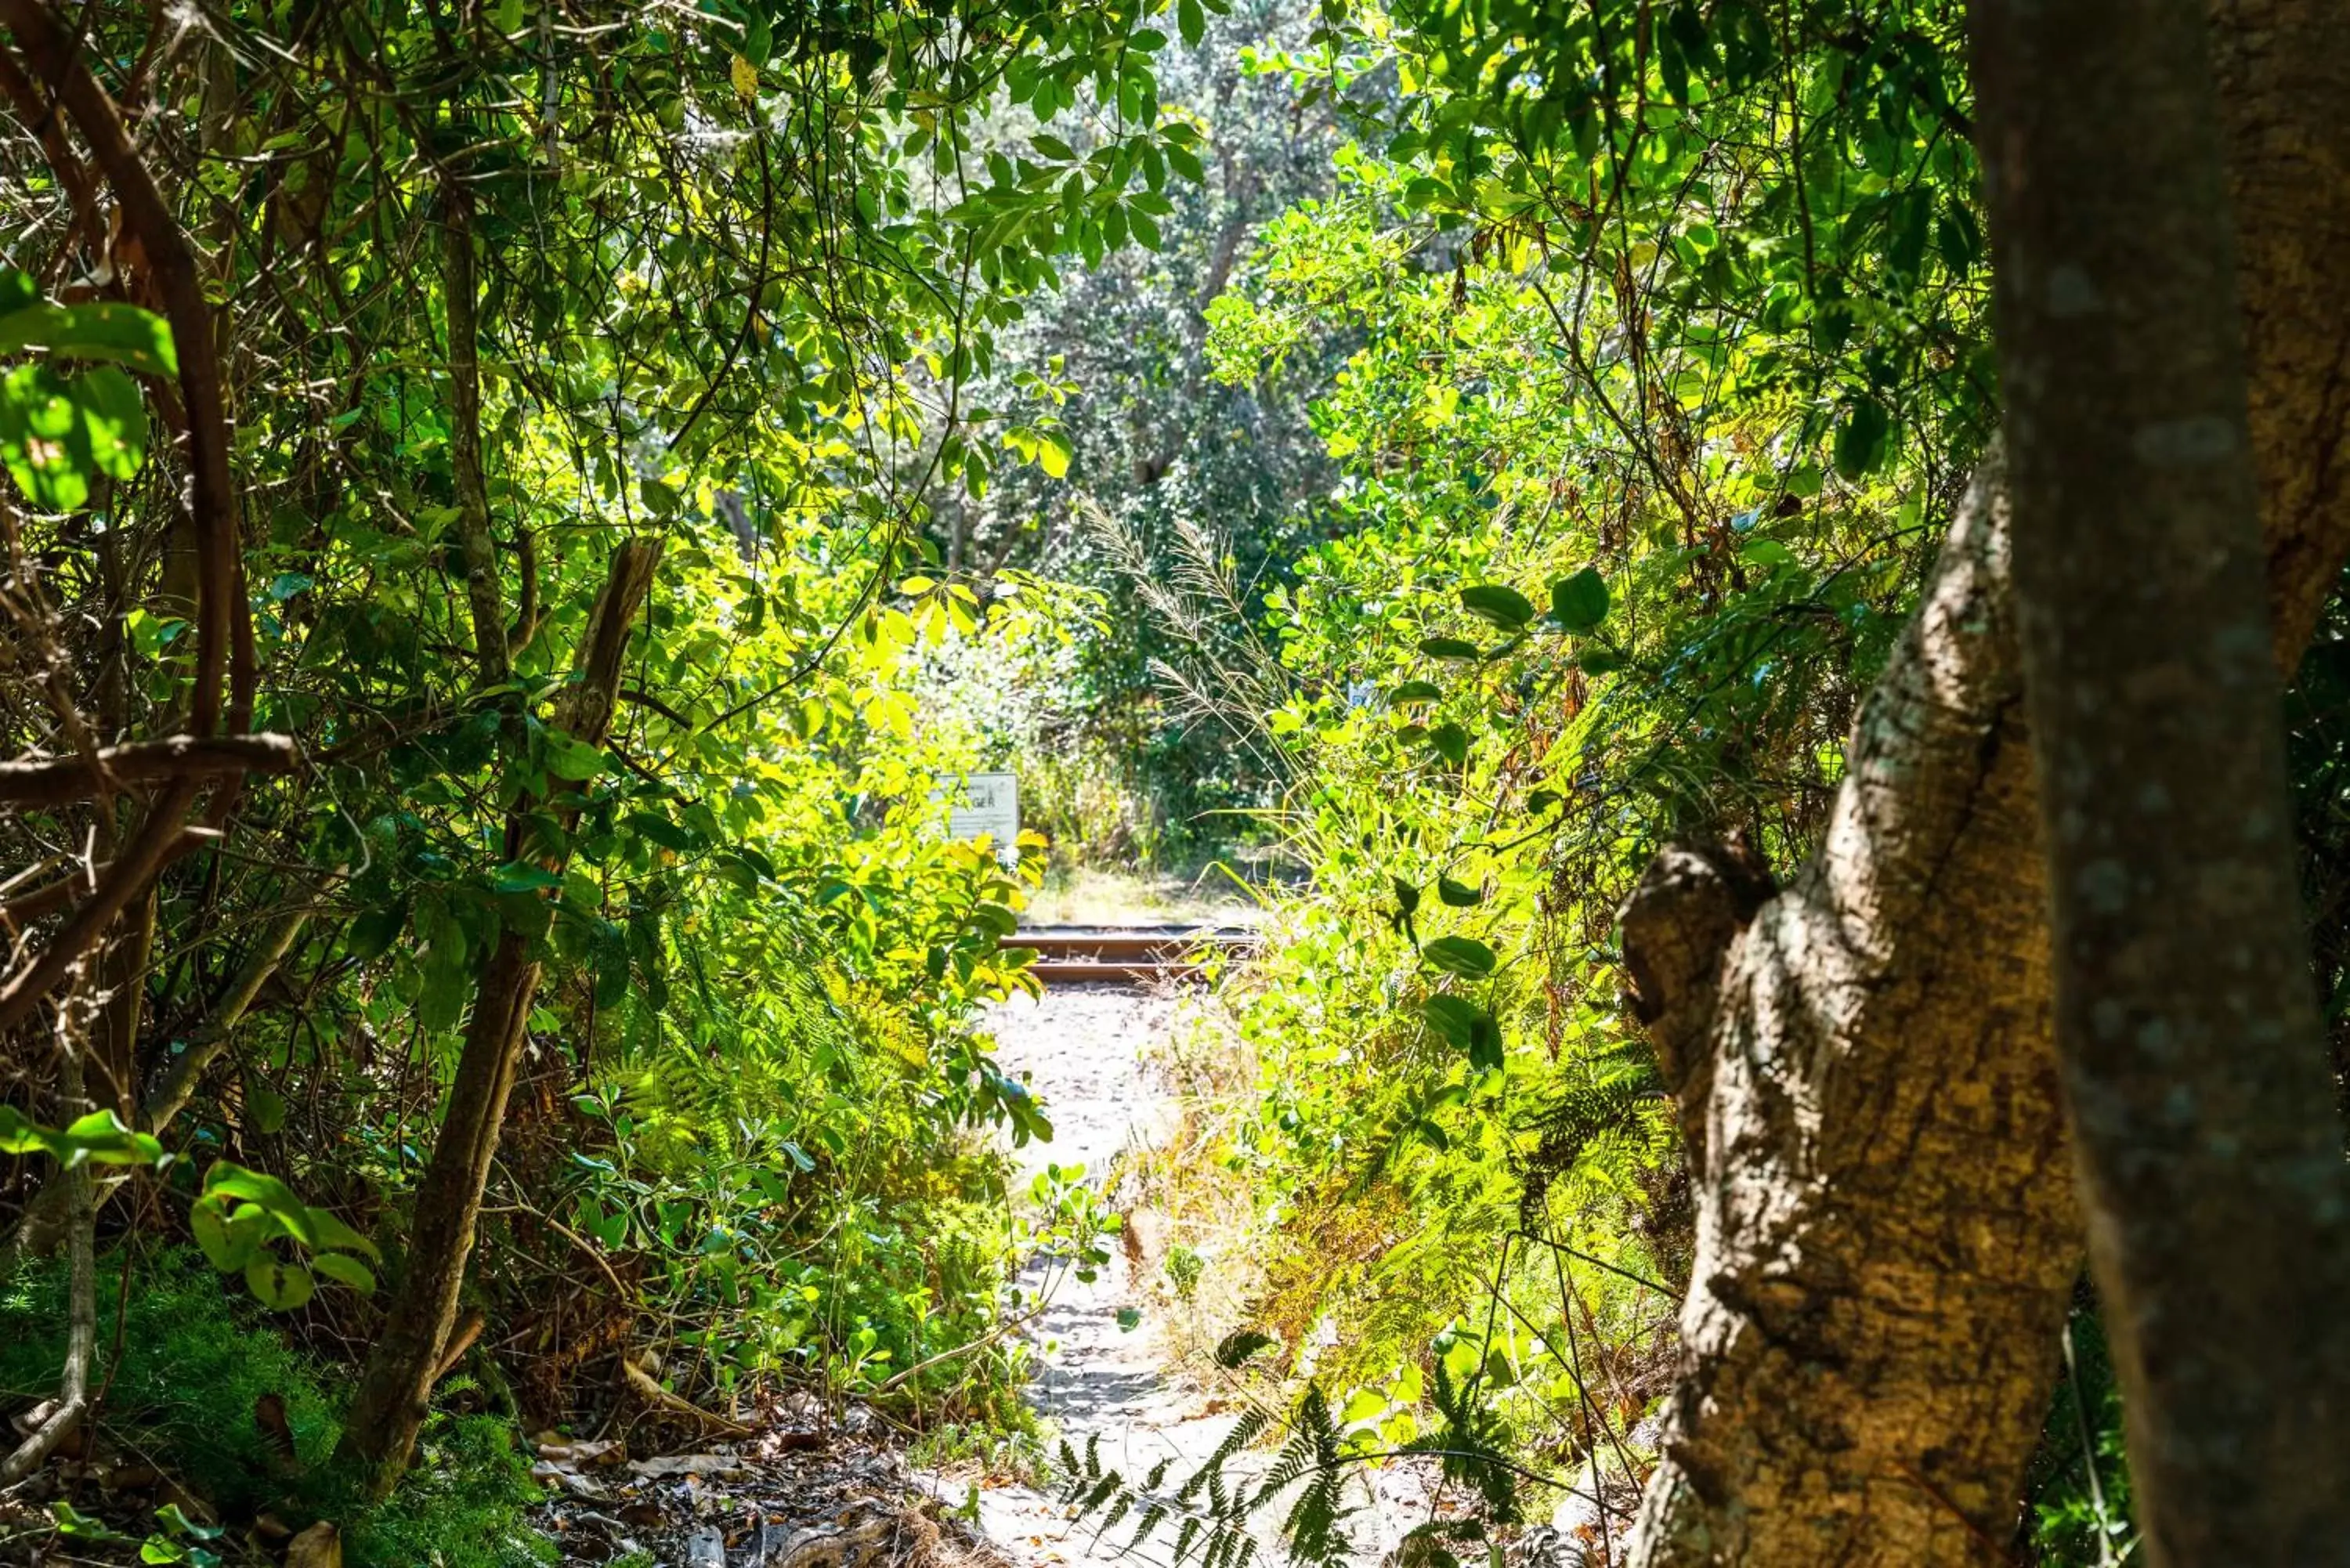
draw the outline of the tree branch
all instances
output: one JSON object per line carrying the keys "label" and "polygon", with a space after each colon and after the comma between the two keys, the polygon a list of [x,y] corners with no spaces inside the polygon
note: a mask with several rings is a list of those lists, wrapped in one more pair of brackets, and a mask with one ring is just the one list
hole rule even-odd
{"label": "tree branch", "polygon": [[97,796],[104,787],[130,784],[289,772],[298,760],[291,737],[275,733],[211,737],[183,735],[100,749],[92,758],[73,757],[0,763],[0,804],[18,807],[64,805]]}

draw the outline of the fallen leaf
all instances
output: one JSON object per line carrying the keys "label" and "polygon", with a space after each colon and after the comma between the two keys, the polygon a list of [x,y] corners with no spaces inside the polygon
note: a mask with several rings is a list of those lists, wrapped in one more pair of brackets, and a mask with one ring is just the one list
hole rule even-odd
{"label": "fallen leaf", "polygon": [[731,1455],[701,1454],[660,1457],[627,1462],[631,1474],[646,1478],[665,1478],[671,1477],[733,1479],[746,1477],[751,1473],[749,1466],[738,1457]]}
{"label": "fallen leaf", "polygon": [[342,1550],[338,1528],[333,1523],[321,1521],[296,1535],[288,1544],[284,1568],[342,1568]]}

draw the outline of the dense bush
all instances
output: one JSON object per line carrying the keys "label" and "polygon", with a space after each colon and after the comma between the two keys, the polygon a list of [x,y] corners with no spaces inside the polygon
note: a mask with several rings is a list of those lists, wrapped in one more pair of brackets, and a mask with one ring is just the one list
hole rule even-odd
{"label": "dense bush", "polygon": [[[407,1568],[432,1562],[452,1568],[528,1568],[555,1560],[554,1549],[523,1517],[540,1498],[508,1419],[494,1414],[441,1415],[427,1429],[418,1475],[400,1497],[376,1505],[362,1501],[353,1477],[333,1460],[347,1393],[336,1369],[287,1346],[279,1328],[192,1251],[101,1258],[108,1278],[121,1278],[119,1352],[104,1366],[108,1422],[115,1441],[157,1466],[242,1532],[264,1511],[296,1531],[321,1518],[338,1524],[353,1568]],[[22,1274],[0,1303],[0,1394],[16,1400],[46,1397],[65,1357],[63,1271],[46,1268]]]}

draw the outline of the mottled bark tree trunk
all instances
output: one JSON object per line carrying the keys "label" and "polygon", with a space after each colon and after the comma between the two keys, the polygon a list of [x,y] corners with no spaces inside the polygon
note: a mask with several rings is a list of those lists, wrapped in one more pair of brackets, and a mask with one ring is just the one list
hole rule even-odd
{"label": "mottled bark tree trunk", "polygon": [[2299,901],[2278,671],[2272,659],[2217,105],[2197,0],[2083,0],[2061,11],[2009,0],[1981,0],[1976,10],[1976,73],[1989,179],[2020,625],[2054,911],[2057,1049],[2090,1247],[2124,1396],[2137,1511],[2151,1564],[2350,1564],[2350,1202]]}
{"label": "mottled bark tree trunk", "polygon": [[1754,908],[1715,857],[1671,852],[1646,877],[1622,917],[1636,998],[1688,1125],[1698,1211],[1696,1259],[1681,1323],[1687,1369],[1669,1411],[1664,1461],[1647,1491],[1630,1559],[1639,1564],[1977,1563],[2012,1528],[2020,1471],[2039,1429],[2078,1246],[2048,1034],[2049,985],[2033,783],[2009,600],[2005,504],[1996,467],[1987,467],[1960,510],[1924,604],[1863,712],[1823,850],[1785,891]]}
{"label": "mottled bark tree trunk", "polygon": [[[1690,1129],[1699,1251],[1682,1319],[1685,1365],[1628,1558],[1638,1565],[1976,1564],[2002,1557],[2052,1381],[2057,1329],[2083,1242],[2056,1079],[2043,855],[2011,599],[2005,495],[1995,466],[1978,478],[1904,640],[1863,710],[1823,849],[1783,892],[1766,899],[1716,854],[1664,856],[1625,910],[1624,940],[1638,1002]],[[2251,422],[2279,663],[2292,666],[2350,545],[2350,45],[2339,0],[2219,0],[2210,27],[2236,212]]]}
{"label": "mottled bark tree trunk", "polygon": [[[477,971],[474,1002],[433,1152],[419,1184],[408,1243],[384,1327],[363,1374],[342,1443],[343,1453],[361,1465],[376,1492],[388,1491],[406,1470],[457,1318],[461,1289],[540,975],[535,940],[508,929],[491,944]],[[601,744],[611,722],[631,623],[647,597],[660,554],[659,542],[639,539],[619,545],[576,656],[573,680],[558,704],[552,727],[589,744]],[[541,804],[526,793],[513,808],[507,843],[519,855],[525,841],[522,821]],[[567,857],[559,854],[532,857],[558,871]],[[576,824],[576,811],[557,815],[566,834]]]}

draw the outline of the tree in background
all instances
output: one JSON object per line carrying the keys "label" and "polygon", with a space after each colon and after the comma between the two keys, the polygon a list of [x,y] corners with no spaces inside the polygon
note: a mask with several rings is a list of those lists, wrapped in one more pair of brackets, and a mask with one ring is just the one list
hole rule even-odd
{"label": "tree in background", "polygon": [[[1345,350],[1342,328],[1298,348],[1291,375],[1236,384],[1214,376],[1208,349],[1209,315],[1275,216],[1329,192],[1338,117],[1329,95],[1300,89],[1278,60],[1312,24],[1308,6],[1261,2],[1216,14],[1178,6],[1156,52],[1158,88],[1170,114],[1201,133],[1197,151],[1177,150],[1127,219],[1128,248],[1074,255],[1060,284],[1003,333],[994,369],[972,392],[975,401],[1034,431],[1041,462],[996,473],[983,493],[942,498],[931,527],[948,573],[983,587],[1007,569],[1093,587],[1107,597],[1057,714],[1050,757],[1020,760],[1074,790],[1089,770],[1109,770],[1147,816],[1139,837],[1070,847],[1113,860],[1137,849],[1184,857],[1247,834],[1241,813],[1264,805],[1280,784],[1279,760],[1249,744],[1253,718],[1201,711],[1161,685],[1161,672],[1191,664],[1197,637],[1250,641],[1261,628],[1263,594],[1329,523],[1315,504],[1330,477],[1301,391]],[[1170,627],[1145,607],[1145,584],[1194,572],[1201,555],[1240,592],[1208,622]],[[1100,130],[1076,124],[1029,144],[1089,152]],[[1018,126],[1001,125],[1006,146],[1023,144]]]}

